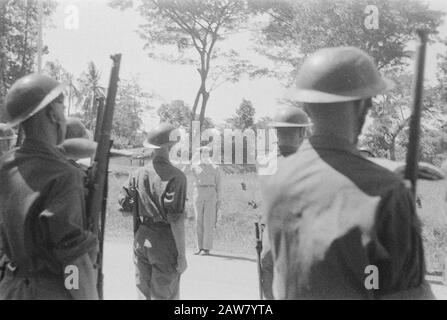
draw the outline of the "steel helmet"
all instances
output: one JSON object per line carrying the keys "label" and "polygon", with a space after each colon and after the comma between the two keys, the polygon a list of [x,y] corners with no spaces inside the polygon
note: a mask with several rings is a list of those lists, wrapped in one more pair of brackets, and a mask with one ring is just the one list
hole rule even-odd
{"label": "steel helmet", "polygon": [[286,95],[291,99],[307,103],[329,103],[359,100],[375,96],[384,92],[392,88],[393,84],[390,80],[382,78],[372,58],[366,52],[354,47],[335,47],[321,49],[306,58],[298,73],[295,87]]}
{"label": "steel helmet", "polygon": [[6,96],[5,111],[5,115],[8,126],[12,127],[21,123],[31,117],[44,108],[60,95],[64,91],[65,85],[47,76],[39,74],[31,74],[21,78],[15,82],[9,90]]}
{"label": "steel helmet", "polygon": [[169,123],[161,123],[148,133],[147,142],[143,143],[144,147],[156,149],[160,148],[164,146],[172,145],[178,142],[176,141],[171,141],[170,136],[171,132],[177,128]]}
{"label": "steel helmet", "polygon": [[72,117],[71,117],[67,119],[66,126],[66,134],[65,138],[67,139],[76,138],[81,138],[90,139],[90,135],[88,131],[80,119]]}
{"label": "steel helmet", "polygon": [[275,116],[273,120],[269,125],[272,127],[307,127],[312,125],[307,115],[304,111],[297,107],[292,107],[283,107],[279,109]]}

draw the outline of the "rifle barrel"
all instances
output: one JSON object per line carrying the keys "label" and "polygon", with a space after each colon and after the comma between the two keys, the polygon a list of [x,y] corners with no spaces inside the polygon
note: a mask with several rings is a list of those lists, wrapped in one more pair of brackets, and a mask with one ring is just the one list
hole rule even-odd
{"label": "rifle barrel", "polygon": [[411,117],[409,132],[409,140],[406,160],[405,179],[411,181],[411,190],[415,200],[416,198],[416,189],[418,170],[419,147],[420,131],[420,125],[422,106],[423,88],[425,64],[426,46],[428,38],[428,34],[426,30],[418,30],[417,33],[419,37],[419,42],[417,50],[416,72],[413,95],[413,109]]}

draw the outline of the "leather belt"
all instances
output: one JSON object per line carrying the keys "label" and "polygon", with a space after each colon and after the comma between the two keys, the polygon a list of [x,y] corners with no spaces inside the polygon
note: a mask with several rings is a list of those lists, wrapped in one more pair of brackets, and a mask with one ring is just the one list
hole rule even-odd
{"label": "leather belt", "polygon": [[60,276],[63,276],[51,272],[47,270],[35,271],[28,271],[25,269],[21,268],[18,266],[13,262],[8,262],[5,269],[5,274],[8,275],[12,277],[27,278],[52,278]]}

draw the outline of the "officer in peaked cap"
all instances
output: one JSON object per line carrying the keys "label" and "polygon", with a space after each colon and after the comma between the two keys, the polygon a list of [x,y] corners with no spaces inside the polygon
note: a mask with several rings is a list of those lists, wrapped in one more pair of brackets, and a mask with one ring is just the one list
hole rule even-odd
{"label": "officer in peaked cap", "polygon": [[424,257],[420,227],[411,193],[398,175],[364,158],[357,149],[357,141],[374,96],[384,93],[393,86],[389,81],[381,77],[371,57],[361,50],[350,46],[320,49],[305,60],[298,73],[295,87],[290,91],[289,98],[303,102],[313,124],[313,135],[301,145],[299,152],[285,159],[276,173],[268,182],[266,197],[267,222],[274,263],[274,277],[273,292],[276,299],[346,299],[429,298],[433,297],[424,280]]}
{"label": "officer in peaked cap", "polygon": [[[22,125],[25,138],[20,148],[12,150],[1,158],[0,167],[0,214],[2,222],[0,231],[8,261],[5,278],[0,282],[0,299],[96,299],[95,272],[92,260],[96,252],[97,238],[87,228],[83,184],[81,172],[68,163],[63,154],[55,147],[65,139],[66,123],[64,112],[63,93],[64,85],[46,76],[35,74],[30,74],[16,81],[10,89],[6,97],[5,111],[8,127]],[[67,266],[72,270],[76,270],[78,282],[67,286]]]}
{"label": "officer in peaked cap", "polygon": [[185,174],[171,163],[169,157],[171,149],[177,141],[170,138],[172,133],[176,128],[168,123],[162,123],[149,132],[145,147],[154,149],[154,156],[150,163],[130,175],[129,181],[124,187],[119,200],[123,211],[132,212],[134,217],[134,251],[136,271],[136,285],[141,298],[150,299],[179,299],[180,275],[186,270],[185,235],[185,212],[186,188],[187,184]]}

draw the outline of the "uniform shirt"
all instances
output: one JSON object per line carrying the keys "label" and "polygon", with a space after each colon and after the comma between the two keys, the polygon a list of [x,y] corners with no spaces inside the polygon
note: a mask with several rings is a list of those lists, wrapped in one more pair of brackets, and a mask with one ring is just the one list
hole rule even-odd
{"label": "uniform shirt", "polygon": [[[274,294],[277,299],[337,298],[363,299],[368,298],[379,298],[405,290],[417,288],[424,282],[424,259],[420,228],[412,196],[398,176],[384,168],[373,163],[362,157],[353,145],[335,138],[315,136],[302,144],[297,153],[281,160],[277,174],[271,177],[265,191],[268,227],[275,267],[274,274]],[[379,280],[377,290],[365,285],[371,272],[370,265],[377,267]]]}
{"label": "uniform shirt", "polygon": [[[151,217],[154,222],[164,222],[168,223],[168,219],[177,220],[184,211],[186,198],[186,191],[187,183],[185,174],[180,170],[171,164],[170,161],[162,157],[156,156],[151,163],[144,167],[140,168],[135,172],[129,176],[129,181],[128,186],[131,187],[134,178],[138,192],[138,199],[139,217]],[[122,193],[119,201],[121,205],[128,197],[128,193]]]}
{"label": "uniform shirt", "polygon": [[94,254],[97,244],[97,239],[87,228],[87,223],[82,175],[80,171],[69,164],[62,154],[55,148],[42,142],[26,139],[21,147],[5,155],[0,161],[0,214],[2,218],[1,234],[5,251],[7,255],[22,271],[31,273],[48,272],[59,275],[63,274],[63,267],[86,253]]}
{"label": "uniform shirt", "polygon": [[202,164],[192,166],[192,172],[194,176],[194,187],[206,186],[210,187],[214,187],[217,193],[220,194],[221,182],[220,174],[219,170],[215,165],[206,163],[200,163]]}

